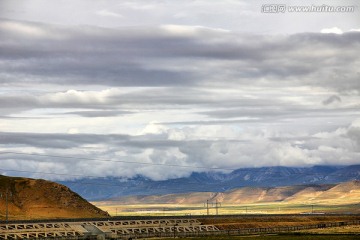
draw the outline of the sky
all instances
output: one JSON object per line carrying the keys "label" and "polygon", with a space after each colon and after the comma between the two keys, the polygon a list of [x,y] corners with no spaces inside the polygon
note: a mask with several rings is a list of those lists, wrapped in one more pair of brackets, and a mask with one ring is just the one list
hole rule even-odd
{"label": "sky", "polygon": [[[131,178],[141,175],[154,180],[161,180],[189,176],[192,172],[219,171],[251,167],[278,166],[308,167],[316,165],[360,165],[360,10],[358,1],[315,0],[305,1],[259,1],[225,0],[221,1],[199,0],[126,0],[122,1],[108,0],[89,1],[81,0],[0,0],[0,174],[60,180],[82,178],[86,176]],[[351,11],[320,11],[290,10],[294,7],[350,7]]]}

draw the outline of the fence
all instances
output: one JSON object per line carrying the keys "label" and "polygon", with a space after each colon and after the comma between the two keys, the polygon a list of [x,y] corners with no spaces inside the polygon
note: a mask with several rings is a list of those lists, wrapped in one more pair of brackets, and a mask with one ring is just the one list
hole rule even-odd
{"label": "fence", "polygon": [[222,230],[215,231],[193,232],[165,232],[151,233],[131,234],[119,236],[117,239],[143,238],[158,237],[166,237],[170,238],[175,237],[202,237],[211,236],[228,235],[230,236],[243,235],[267,233],[277,233],[290,232],[309,229],[314,229],[334,227],[353,225],[360,225],[360,220],[352,220],[354,221],[340,222],[334,222],[328,223],[330,222],[309,225],[299,226],[282,227],[262,228],[246,228],[242,229]]}
{"label": "fence", "polygon": [[[166,237],[170,238],[179,237],[199,237],[227,235],[230,236],[245,235],[256,234],[279,233],[291,232],[296,231],[310,229],[315,229],[335,227],[354,225],[360,225],[360,220],[352,220],[354,221],[331,222],[327,222],[316,224],[307,225],[301,226],[293,226],[283,227],[251,228],[237,229],[225,230],[209,231],[187,232],[152,232],[144,233],[128,234],[108,236],[103,236],[102,240],[103,239],[127,239],[136,239],[156,237]],[[95,236],[85,236],[64,237],[42,238],[36,238],[38,239],[65,240],[63,239],[72,240],[87,240],[100,239],[99,236],[93,235]]]}

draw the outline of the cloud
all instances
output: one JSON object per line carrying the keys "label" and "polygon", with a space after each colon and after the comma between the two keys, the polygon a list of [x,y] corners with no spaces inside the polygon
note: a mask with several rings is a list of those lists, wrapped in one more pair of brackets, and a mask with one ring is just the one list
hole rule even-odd
{"label": "cloud", "polygon": [[173,36],[186,37],[204,36],[205,35],[214,36],[217,34],[223,34],[230,33],[230,31],[225,29],[216,28],[210,28],[202,26],[196,26],[176,25],[164,25],[160,27],[160,28],[166,32]]}
{"label": "cloud", "polygon": [[[249,81],[258,86],[280,85],[284,81],[293,86],[306,85],[341,91],[359,90],[357,69],[358,57],[355,53],[358,46],[359,32],[351,32],[340,35],[330,35],[307,33],[285,36],[272,36],[272,37],[235,33],[217,29],[189,26],[165,25],[160,27],[133,29],[109,29],[92,27],[80,28],[63,28],[41,24],[9,22],[13,25],[21,24],[24,28],[37,29],[45,34],[32,39],[31,34],[16,35],[18,29],[8,27],[9,21],[0,24],[0,30],[5,37],[0,43],[0,48],[3,54],[0,59],[3,63],[0,67],[1,71],[2,84],[7,84],[15,81],[19,84],[69,84],[74,88],[84,85],[101,85],[111,87],[139,87],[205,86],[215,86],[225,79],[229,85],[241,86]],[[56,38],[51,36],[56,31]]]}
{"label": "cloud", "polygon": [[98,11],[95,13],[101,16],[108,17],[123,18],[123,16],[122,15],[111,11],[106,9],[105,9]]}
{"label": "cloud", "polygon": [[84,117],[94,118],[101,117],[110,117],[119,116],[127,114],[132,114],[135,112],[127,111],[119,111],[113,110],[115,111],[109,110],[101,110],[97,111],[93,110],[95,111],[76,111],[63,113],[61,114],[78,115]]}
{"label": "cloud", "polygon": [[323,102],[324,105],[327,105],[331,104],[335,102],[341,102],[341,98],[340,97],[336,95],[333,95],[331,96],[325,100]]}
{"label": "cloud", "polygon": [[47,37],[47,31],[42,28],[35,25],[26,24],[18,22],[6,21],[5,21],[1,23],[1,28],[12,33],[22,35],[28,37],[35,37],[42,38]]}
{"label": "cloud", "polygon": [[[270,166],[308,166],[322,164],[356,164],[359,157],[358,123],[360,102],[359,63],[360,33],[355,31],[340,34],[304,33],[276,35],[239,32],[219,24],[188,24],[169,21],[145,26],[112,28],[95,26],[57,25],[17,20],[0,20],[0,76],[1,80],[0,101],[1,120],[0,125],[0,149],[50,155],[46,157],[32,155],[0,154],[4,168],[12,169],[82,175],[131,177],[142,175],[158,180],[184,176],[211,168],[232,168]],[[100,4],[89,11],[98,19],[116,22],[116,17],[101,17],[94,12],[109,16],[113,13],[124,15],[121,21],[127,21],[130,13],[125,14],[117,5],[112,8]],[[137,2],[121,5],[132,11],[150,14],[146,9],[160,9],[154,1],[144,8]],[[191,4],[204,15],[209,14],[201,6],[225,8],[224,3],[211,4],[197,0]],[[230,1],[232,5],[245,8],[247,6]],[[93,158],[113,160],[95,162]],[[185,166],[191,167],[162,166],[161,164]],[[79,157],[71,159],[64,156]]]}
{"label": "cloud", "polygon": [[[325,132],[320,132],[310,135],[294,133],[290,136],[288,131],[279,132],[267,130],[260,131],[255,129],[240,130],[234,127],[216,126],[204,126],[177,128],[168,128],[157,124],[157,131],[149,130],[149,126],[156,127],[153,123],[146,127],[142,134],[134,136],[127,135],[83,134],[49,134],[1,133],[0,144],[3,153],[7,149],[17,152],[46,154],[47,156],[34,155],[0,154],[3,163],[2,168],[7,169],[18,169],[32,171],[57,172],[71,175],[72,174],[98,176],[119,176],[127,178],[134,177],[139,174],[156,180],[187,176],[193,172],[209,171],[205,168],[213,168],[234,169],[242,167],[281,166],[307,166],[320,165],[357,164],[360,146],[359,137],[359,129],[355,121],[345,128],[338,128],[333,131]],[[53,176],[53,178],[73,178],[73,176]],[[21,164],[14,167],[14,161]]]}
{"label": "cloud", "polygon": [[321,33],[331,33],[338,34],[342,34],[344,33],[341,29],[337,27],[332,27],[334,28],[329,28],[323,29],[322,28]]}

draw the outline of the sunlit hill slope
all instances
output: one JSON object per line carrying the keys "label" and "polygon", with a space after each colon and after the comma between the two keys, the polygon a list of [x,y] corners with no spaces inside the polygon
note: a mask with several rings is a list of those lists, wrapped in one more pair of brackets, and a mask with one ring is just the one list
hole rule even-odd
{"label": "sunlit hill slope", "polygon": [[109,199],[108,202],[115,202],[118,204],[155,204],[159,203],[174,204],[200,204],[206,202],[206,200],[221,202],[227,204],[259,203],[272,202],[307,203],[321,203],[344,204],[348,204],[359,203],[360,199],[360,181],[356,180],[348,182],[342,183],[335,185],[303,185],[267,188],[255,187],[244,187],[221,193],[217,192],[198,192],[174,194],[143,196],[132,196]]}
{"label": "sunlit hill slope", "polygon": [[56,218],[71,218],[98,217],[107,216],[107,213],[94,206],[72,191],[68,188],[62,185],[48,181],[14,177],[8,177],[0,175],[0,220],[4,220],[6,217],[6,198],[8,205],[8,220],[23,219]]}

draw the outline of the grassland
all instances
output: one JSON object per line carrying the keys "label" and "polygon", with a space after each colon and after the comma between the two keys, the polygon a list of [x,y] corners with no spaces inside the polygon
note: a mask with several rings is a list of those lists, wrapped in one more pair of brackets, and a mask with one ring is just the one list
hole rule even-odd
{"label": "grassland", "polygon": [[350,226],[345,226],[329,228],[317,229],[312,229],[299,231],[299,233],[320,234],[336,234],[351,233],[359,235],[358,237],[360,240],[360,226],[358,225],[352,225]]}
{"label": "grassland", "polygon": [[[223,230],[231,230],[251,228],[257,228],[294,227],[314,225],[327,223],[346,222],[350,222],[355,220],[359,220],[359,216],[347,215],[252,215],[254,216],[248,215],[246,216],[242,215],[237,216],[232,216],[208,218],[198,218],[198,220],[204,224],[216,225],[218,229]],[[337,233],[335,232],[323,232],[326,233]],[[349,230],[349,234],[354,232]],[[347,232],[344,229],[343,233]]]}
{"label": "grassland", "polygon": [[[281,202],[277,203],[261,203],[248,204],[226,205],[222,205],[218,210],[218,214],[222,215],[233,214],[290,214],[313,213],[321,214],[322,213],[360,213],[359,204],[332,205],[324,204],[303,204],[285,203]],[[107,211],[111,216],[147,216],[145,215],[154,216],[173,216],[196,215],[207,215],[207,208],[202,204],[147,204],[125,205],[114,205],[98,202],[94,202],[95,205],[103,210]],[[215,215],[216,211],[215,207],[209,205],[209,215]]]}
{"label": "grassland", "polygon": [[[218,236],[206,237],[184,238],[178,238],[176,239],[199,240],[253,240],[251,239],[258,240],[352,240],[359,239],[359,236],[353,235],[316,235],[300,234],[302,235],[296,234],[283,234],[279,235],[264,235],[242,236]],[[175,238],[161,238],[161,240],[168,240],[173,239]],[[155,238],[152,240],[158,240],[159,239],[160,240],[160,238]]]}
{"label": "grassland", "polygon": [[[355,220],[359,220],[359,216],[349,215],[328,215],[320,213],[355,213],[359,211],[359,207],[357,204],[349,205],[325,205],[317,204],[309,205],[305,204],[274,203],[258,204],[235,205],[223,205],[218,209],[220,217],[201,217],[208,214],[205,205],[193,204],[150,204],[128,205],[97,205],[99,207],[113,215],[132,216],[172,216],[197,215],[200,222],[206,224],[215,225],[218,229],[228,231],[226,230],[254,228],[292,227],[313,225],[325,223],[344,222]],[[345,226],[337,228],[316,229],[299,232],[296,234],[279,235],[273,236],[269,235],[263,236],[259,235],[255,236],[222,236],[195,238],[186,238],[195,240],[218,239],[255,239],[260,240],[264,239],[269,240],[276,239],[285,240],[341,240],[360,239],[360,226]],[[240,217],[236,216],[231,216],[221,217],[222,214],[247,214]],[[210,214],[216,215],[216,209],[211,207]],[[276,214],[296,214],[294,215],[274,215]],[[262,216],[255,214],[269,214]],[[315,214],[298,214],[301,213],[311,213]]]}
{"label": "grassland", "polygon": [[360,181],[351,181],[332,186],[320,186],[316,187],[312,186],[293,186],[270,188],[254,188],[246,187],[232,190],[224,193],[206,192],[199,192],[145,196],[129,196],[101,202],[94,202],[93,204],[102,209],[108,212],[113,216],[117,215],[128,216],[139,216],[149,215],[154,216],[195,215],[208,215],[204,202],[222,202],[221,207],[216,210],[210,203],[209,215],[220,214],[290,214],[313,213],[319,214],[326,213],[360,213]]}

